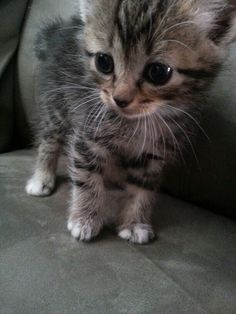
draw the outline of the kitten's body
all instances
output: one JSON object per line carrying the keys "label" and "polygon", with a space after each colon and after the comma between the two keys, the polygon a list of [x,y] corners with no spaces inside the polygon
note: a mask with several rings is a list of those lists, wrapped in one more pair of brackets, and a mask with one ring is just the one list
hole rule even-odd
{"label": "kitten's body", "polygon": [[[36,48],[36,53],[40,62],[39,69],[39,102],[41,114],[41,122],[39,134],[40,145],[35,174],[27,184],[27,193],[34,195],[48,195],[54,187],[56,165],[60,147],[65,143],[69,159],[69,170],[73,187],[68,228],[74,237],[83,240],[89,240],[98,234],[107,218],[103,208],[105,193],[104,179],[114,180],[130,194],[130,201],[121,213],[117,223],[120,237],[142,244],[154,237],[150,220],[151,206],[164,169],[171,161],[183,158],[182,153],[183,147],[187,145],[194,152],[191,142],[191,136],[199,126],[198,121],[204,94],[212,80],[216,75],[223,58],[223,48],[217,45],[215,41],[225,37],[223,33],[215,34],[214,45],[201,28],[197,29],[191,25],[194,15],[192,11],[198,1],[169,1],[123,1],[97,0],[93,3],[81,1],[82,20],[75,18],[68,22],[58,21],[48,26],[40,33]],[[139,77],[148,58],[172,65],[174,72],[170,82],[162,86],[154,87],[148,85]],[[96,72],[93,61],[95,54],[104,50],[110,53],[115,61],[116,72],[110,80]],[[130,106],[117,110],[111,95],[133,98]],[[220,6],[221,1],[212,1],[212,5],[217,2]]]}

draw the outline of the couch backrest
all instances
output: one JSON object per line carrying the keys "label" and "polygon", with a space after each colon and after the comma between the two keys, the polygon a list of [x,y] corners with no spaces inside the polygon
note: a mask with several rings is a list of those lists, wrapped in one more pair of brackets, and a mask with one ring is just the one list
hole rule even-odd
{"label": "couch backrest", "polygon": [[0,3],[0,153],[10,149],[13,144],[14,120],[14,81],[15,77],[14,68],[14,57],[17,47],[22,23],[26,10],[28,0],[2,0]]}
{"label": "couch backrest", "polygon": [[[232,46],[230,56],[219,78],[214,85],[210,94],[209,104],[204,118],[203,127],[211,140],[209,141],[200,133],[196,148],[196,152],[199,160],[201,171],[199,169],[190,147],[189,148],[189,154],[186,158],[187,166],[181,165],[170,171],[164,184],[165,189],[174,194],[191,201],[199,203],[210,208],[215,211],[236,217],[236,83],[235,75],[236,71],[236,45]],[[64,17],[74,13],[74,0],[33,0],[25,22],[23,34],[22,35],[18,59],[17,84],[17,97],[18,101],[16,111],[18,129],[18,133],[26,142],[29,138],[29,132],[30,128],[25,126],[37,116],[37,109],[34,100],[35,60],[33,54],[33,41],[42,21],[50,17],[60,15]],[[10,130],[6,130],[7,134]]]}
{"label": "couch backrest", "polygon": [[183,166],[179,166],[171,170],[165,183],[165,188],[170,192],[178,196],[205,206],[219,213],[223,213],[232,217],[236,218],[236,45],[234,44],[231,48],[230,54],[220,75],[216,81],[209,95],[208,106],[204,116],[202,126],[209,137],[208,141],[201,131],[195,148],[198,160],[199,158],[200,170],[190,148],[187,160],[187,167]]}

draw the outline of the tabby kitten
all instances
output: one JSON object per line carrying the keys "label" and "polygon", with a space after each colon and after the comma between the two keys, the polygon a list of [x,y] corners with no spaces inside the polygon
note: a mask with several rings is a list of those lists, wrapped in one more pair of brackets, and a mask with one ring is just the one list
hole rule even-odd
{"label": "tabby kitten", "polygon": [[203,104],[203,96],[216,76],[225,57],[227,45],[235,38],[235,1],[215,0],[80,0],[80,15],[68,21],[58,20],[48,25],[40,32],[35,49],[39,62],[38,89],[38,98],[41,120],[38,136],[40,143],[35,172],[26,187],[27,194],[38,196],[46,196],[53,191],[55,183],[55,172],[60,149],[64,143],[69,159],[69,171],[72,184],[72,190],[69,213],[68,228],[74,238],[87,241],[98,235],[106,220],[106,213],[104,209],[105,185],[107,178],[112,180],[129,193],[129,201],[121,211],[117,223],[118,236],[135,243],[146,243],[155,236],[150,219],[152,205],[166,165],[181,158],[182,147],[187,145],[192,149],[191,136],[200,126],[198,122]]}

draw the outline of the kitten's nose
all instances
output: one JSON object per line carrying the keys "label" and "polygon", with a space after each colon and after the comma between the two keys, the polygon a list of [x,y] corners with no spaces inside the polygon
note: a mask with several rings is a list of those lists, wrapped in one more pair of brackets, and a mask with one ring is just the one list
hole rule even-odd
{"label": "kitten's nose", "polygon": [[131,101],[124,99],[122,99],[115,97],[114,100],[118,107],[122,108],[126,108],[130,103]]}

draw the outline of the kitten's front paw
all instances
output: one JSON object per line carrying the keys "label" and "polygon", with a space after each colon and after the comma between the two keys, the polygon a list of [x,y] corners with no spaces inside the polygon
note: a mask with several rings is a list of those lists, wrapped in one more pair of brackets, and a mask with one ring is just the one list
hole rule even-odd
{"label": "kitten's front paw", "polygon": [[47,196],[51,194],[54,188],[55,184],[55,180],[54,176],[49,176],[51,175],[45,176],[34,175],[27,183],[26,188],[25,187],[27,194],[34,196]]}
{"label": "kitten's front paw", "polygon": [[153,230],[151,226],[147,224],[135,224],[131,226],[121,229],[119,233],[118,234],[120,238],[127,240],[131,242],[139,244],[143,244],[147,243],[154,238],[154,234]]}
{"label": "kitten's front paw", "polygon": [[71,234],[73,238],[83,241],[90,241],[90,240],[98,235],[102,227],[102,224],[95,220],[90,219],[88,220],[83,221],[79,219],[77,219],[69,218],[68,222],[67,227]]}

